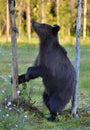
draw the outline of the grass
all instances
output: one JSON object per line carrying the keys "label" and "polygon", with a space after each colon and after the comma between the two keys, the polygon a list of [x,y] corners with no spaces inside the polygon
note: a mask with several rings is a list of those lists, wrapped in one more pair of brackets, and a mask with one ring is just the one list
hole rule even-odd
{"label": "grass", "polygon": [[[43,116],[41,116],[37,113],[32,113],[27,111],[25,112],[22,110],[18,109],[14,109],[14,110],[10,108],[9,109],[0,107],[0,130],[35,130],[33,129],[42,130],[89,130],[90,128],[90,57],[90,46],[88,45],[84,46],[81,46],[81,62],[80,73],[79,92],[79,103],[78,101],[79,107],[78,111],[79,113],[79,118],[74,118],[73,116],[69,114],[68,110],[70,110],[70,102],[67,106],[66,109],[62,114],[58,116],[59,121],[58,121],[54,123],[48,122],[45,118],[49,113],[47,109],[44,105],[42,99],[43,86],[42,81],[40,78],[30,81],[32,82],[27,83],[26,95],[25,95],[27,99],[27,96],[28,92],[32,90],[31,96],[32,98],[32,102],[36,102],[34,104],[43,114]],[[10,78],[12,69],[11,60],[11,48],[10,44],[5,44],[1,43],[0,46],[0,93],[0,101],[4,100],[6,96],[7,97],[11,98],[12,92],[12,87],[10,83]],[[32,65],[38,52],[38,46],[37,44],[33,44],[19,43],[18,46],[18,58],[19,70],[19,74],[24,73],[28,67]],[[68,55],[74,65],[75,53],[75,46],[69,45],[64,45],[67,51],[68,51]],[[21,84],[20,86],[20,90],[22,90],[23,86]]]}

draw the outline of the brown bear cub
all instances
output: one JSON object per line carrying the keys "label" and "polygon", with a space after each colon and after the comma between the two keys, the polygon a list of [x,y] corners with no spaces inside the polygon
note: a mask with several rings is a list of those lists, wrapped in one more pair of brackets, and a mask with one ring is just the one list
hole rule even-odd
{"label": "brown bear cub", "polygon": [[47,120],[54,121],[57,115],[57,113],[59,113],[64,109],[66,105],[70,100],[73,96],[74,91],[76,83],[76,75],[75,70],[68,57],[67,54],[66,50],[59,44],[58,37],[58,32],[60,29],[59,25],[54,25],[52,26],[47,24],[43,24],[33,21],[32,20],[32,24],[33,28],[39,37],[40,41],[39,53],[33,66],[28,68],[26,73],[22,75],[19,76],[19,84],[30,80],[35,78],[42,77],[43,82],[45,90],[44,89],[43,96],[43,100],[50,112],[50,116]]}

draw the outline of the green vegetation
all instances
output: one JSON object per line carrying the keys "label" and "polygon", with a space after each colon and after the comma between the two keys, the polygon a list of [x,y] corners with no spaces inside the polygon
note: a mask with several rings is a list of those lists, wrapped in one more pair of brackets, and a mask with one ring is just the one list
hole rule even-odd
{"label": "green vegetation", "polygon": [[[27,85],[26,90],[24,87],[25,92],[22,93],[22,97],[26,99],[28,99],[27,95],[28,95],[29,91],[31,95],[31,102],[44,114],[40,115],[39,113],[35,112],[23,111],[23,108],[19,109],[15,107],[14,109],[10,108],[9,106],[9,109],[1,107],[0,105],[0,130],[36,130],[34,129],[41,130],[89,130],[90,128],[90,57],[89,59],[90,53],[90,45],[85,45],[87,46],[81,46],[81,62],[80,73],[79,92],[79,107],[78,111],[79,117],[76,118],[69,114],[70,109],[71,105],[70,102],[67,106],[64,112],[59,115],[57,121],[54,123],[48,122],[45,118],[49,113],[47,109],[44,105],[42,99],[43,86],[42,81],[40,78],[30,81]],[[12,87],[10,83],[11,71],[12,66],[11,63],[11,46],[9,43],[7,44],[0,43],[0,94],[0,102],[3,101],[8,98],[11,99],[12,91]],[[28,67],[32,65],[38,52],[38,44],[18,43],[18,58],[19,70],[19,74],[24,73]],[[70,44],[68,45],[64,45],[73,64],[74,64],[75,52],[75,46]],[[20,91],[24,90],[23,89],[23,85],[20,85]]]}

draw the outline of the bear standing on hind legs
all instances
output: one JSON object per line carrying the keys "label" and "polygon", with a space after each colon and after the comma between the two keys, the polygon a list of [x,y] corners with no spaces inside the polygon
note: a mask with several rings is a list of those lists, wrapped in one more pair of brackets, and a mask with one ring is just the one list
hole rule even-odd
{"label": "bear standing on hind legs", "polygon": [[32,24],[33,28],[39,37],[40,41],[39,53],[36,59],[34,66],[28,68],[26,73],[22,75],[19,76],[19,84],[30,80],[35,78],[42,77],[43,82],[45,90],[44,89],[43,96],[43,100],[50,112],[50,116],[47,120],[54,121],[57,115],[57,113],[59,113],[62,111],[73,96],[74,91],[76,83],[76,74],[74,68],[69,59],[67,56],[67,53],[65,49],[59,44],[58,37],[58,32],[60,29],[61,28],[57,25],[53,25],[53,26],[46,24],[41,24],[34,21],[32,21]]}

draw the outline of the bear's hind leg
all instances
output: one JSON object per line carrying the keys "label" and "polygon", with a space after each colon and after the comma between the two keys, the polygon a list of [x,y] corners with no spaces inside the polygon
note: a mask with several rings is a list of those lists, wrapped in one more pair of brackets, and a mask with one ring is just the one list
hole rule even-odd
{"label": "bear's hind leg", "polygon": [[[49,105],[50,98],[48,94],[44,91],[43,96],[43,100],[46,106],[49,110],[50,112],[50,103]],[[55,119],[55,114],[52,114],[51,112],[51,116],[47,119],[50,121],[54,121]]]}
{"label": "bear's hind leg", "polygon": [[50,117],[47,119],[50,121],[54,121],[56,119],[57,115],[60,111],[60,100],[57,96],[57,95],[58,94],[54,95],[49,96],[45,91],[43,94],[43,100],[48,109],[49,109],[50,113]]}
{"label": "bear's hind leg", "polygon": [[58,113],[60,113],[60,101],[58,97],[56,96],[58,95],[54,95],[50,97],[49,104],[49,108],[51,116],[47,119],[50,121],[54,121],[56,118]]}
{"label": "bear's hind leg", "polygon": [[49,110],[49,100],[50,98],[48,94],[44,91],[43,94],[43,101]]}

